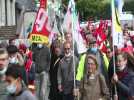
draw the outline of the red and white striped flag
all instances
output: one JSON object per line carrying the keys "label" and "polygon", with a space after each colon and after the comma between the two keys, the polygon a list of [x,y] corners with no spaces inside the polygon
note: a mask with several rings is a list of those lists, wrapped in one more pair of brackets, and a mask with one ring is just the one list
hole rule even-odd
{"label": "red and white striped flag", "polygon": [[104,30],[106,27],[106,23],[101,20],[99,26],[95,31],[93,35],[95,36],[97,41],[96,41],[98,45],[100,50],[104,52],[106,52],[106,44],[105,46],[106,34],[105,35]]}

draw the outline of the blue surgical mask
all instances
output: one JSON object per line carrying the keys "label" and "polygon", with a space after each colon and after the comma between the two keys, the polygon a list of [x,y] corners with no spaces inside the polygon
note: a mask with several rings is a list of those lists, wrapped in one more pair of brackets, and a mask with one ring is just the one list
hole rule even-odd
{"label": "blue surgical mask", "polygon": [[94,47],[90,49],[92,51],[90,52],[96,53],[97,51],[97,47]]}
{"label": "blue surgical mask", "polygon": [[12,85],[8,85],[6,88],[7,92],[10,94],[14,94],[15,93],[17,88],[15,84],[10,84]]}

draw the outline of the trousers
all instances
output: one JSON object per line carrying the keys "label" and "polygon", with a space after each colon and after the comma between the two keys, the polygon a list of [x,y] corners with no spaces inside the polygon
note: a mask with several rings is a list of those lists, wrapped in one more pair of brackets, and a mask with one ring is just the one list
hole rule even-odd
{"label": "trousers", "polygon": [[43,72],[36,74],[36,82],[35,83],[37,87],[36,86],[37,91],[36,89],[37,93],[36,93],[39,100],[49,100],[50,84],[49,75],[47,72],[43,71]]}

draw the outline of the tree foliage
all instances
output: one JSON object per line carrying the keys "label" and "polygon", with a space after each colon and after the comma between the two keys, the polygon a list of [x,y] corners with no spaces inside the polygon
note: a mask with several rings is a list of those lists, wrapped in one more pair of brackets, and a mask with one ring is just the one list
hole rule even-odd
{"label": "tree foliage", "polygon": [[123,11],[131,11],[133,15],[134,13],[134,0],[132,0],[128,2],[125,2],[123,9]]}
{"label": "tree foliage", "polygon": [[[76,4],[76,8],[79,13],[80,17],[81,22],[82,21],[86,21],[90,19],[88,18],[92,18],[93,20],[104,19],[110,19],[111,17],[111,3],[110,5],[111,1],[110,3],[111,0],[75,0]],[[131,11],[133,15],[134,13],[134,0],[125,0],[125,5],[124,3],[123,11]],[[70,0],[63,0],[63,3],[67,6],[69,1]]]}
{"label": "tree foliage", "polygon": [[108,19],[110,16],[110,4],[103,2],[106,0],[78,0],[76,4],[78,5],[76,5],[79,12],[81,16],[81,19],[86,20],[88,20],[90,18],[95,19],[93,20],[102,19]]}
{"label": "tree foliage", "polygon": [[[110,18],[110,13],[111,15],[110,10],[110,4],[106,3],[105,4],[105,0],[75,0],[76,4],[76,8],[79,13],[80,17],[80,20],[83,21],[89,20],[89,18],[92,18],[93,20],[102,19],[106,19]],[[63,2],[66,6],[67,5],[69,0],[63,0]]]}

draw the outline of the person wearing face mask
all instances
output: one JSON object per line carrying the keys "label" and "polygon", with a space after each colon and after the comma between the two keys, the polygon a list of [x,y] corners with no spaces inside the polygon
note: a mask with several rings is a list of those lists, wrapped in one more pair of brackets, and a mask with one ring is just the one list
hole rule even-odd
{"label": "person wearing face mask", "polygon": [[8,54],[5,48],[0,48],[0,100],[4,100],[4,99],[7,94],[5,86],[6,88],[6,84],[5,79],[6,79],[5,74],[6,71],[8,66]]}
{"label": "person wearing face mask", "polygon": [[33,60],[35,63],[35,69],[36,73],[35,84],[37,87],[37,94],[39,98],[39,100],[49,100],[50,83],[49,74],[50,67],[51,55],[50,50],[46,45],[42,43],[38,43],[37,46],[33,52]]}
{"label": "person wearing face mask", "polygon": [[21,69],[19,64],[10,64],[8,67],[8,68],[6,72],[6,80],[5,80],[7,84],[6,89],[6,90],[8,94],[4,100],[37,100],[37,98],[31,93],[32,92],[28,90],[25,85],[21,77],[22,77],[22,74]]}
{"label": "person wearing face mask", "polygon": [[17,65],[17,63],[21,65],[22,67],[24,64],[24,60],[22,56],[18,51],[19,51],[17,47],[14,45],[9,45],[7,48],[7,49],[9,56],[9,63],[14,64],[16,63]]}
{"label": "person wearing face mask", "polygon": [[25,84],[28,85],[28,83],[26,71],[24,65],[24,60],[22,56],[18,51],[19,51],[17,47],[18,46],[13,45],[9,45],[7,48],[8,53],[9,57],[9,65],[12,64],[19,64],[21,66],[23,74],[22,78],[23,78]]}
{"label": "person wearing face mask", "polygon": [[[89,54],[94,54],[95,55],[99,66],[98,67],[98,71],[103,74],[106,80],[108,80],[108,72],[107,74],[108,66],[108,62],[109,62],[107,57],[105,56],[107,55],[100,50],[99,51],[99,47],[95,38],[93,37],[90,39],[89,48],[87,52]],[[107,82],[108,84],[108,81]]]}
{"label": "person wearing face mask", "polygon": [[[116,54],[115,58],[117,59],[115,59],[116,63],[116,73],[113,73],[113,75],[111,79],[111,83],[114,85],[116,85],[117,89],[118,100],[134,100],[134,73],[131,69],[127,68],[129,67],[128,65],[128,61],[127,54],[123,52],[119,52],[121,53]],[[114,96],[114,93],[113,94]]]}
{"label": "person wearing face mask", "polygon": [[74,65],[73,67],[73,56],[71,47],[71,43],[69,42],[65,42],[63,48],[64,46],[64,57],[60,60],[59,64],[58,73],[58,88],[60,92],[63,92],[63,100],[74,100],[73,92],[74,84],[74,67],[76,68],[78,64],[78,60],[76,56],[74,56],[75,67]]}
{"label": "person wearing face mask", "polygon": [[98,63],[98,70],[97,68],[98,72],[99,72],[105,77],[107,85],[108,85],[108,81],[109,83],[108,78],[108,71],[107,73],[108,65],[108,59],[104,53],[100,51],[96,42],[96,38],[91,35],[90,34],[89,47],[89,48],[86,53],[82,54],[80,58],[78,67],[76,77],[76,82],[77,80],[76,84],[79,85],[81,80],[83,77],[85,67],[86,59],[87,61],[87,56],[88,54],[92,54],[95,55],[96,58]]}

